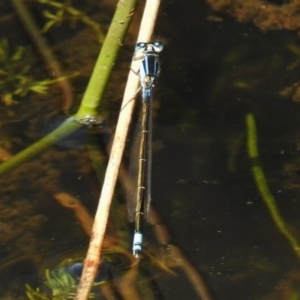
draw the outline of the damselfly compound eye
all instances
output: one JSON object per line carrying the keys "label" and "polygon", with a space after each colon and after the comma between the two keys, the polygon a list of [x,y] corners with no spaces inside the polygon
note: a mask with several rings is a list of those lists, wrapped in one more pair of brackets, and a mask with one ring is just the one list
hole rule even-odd
{"label": "damselfly compound eye", "polygon": [[135,47],[135,51],[138,51],[146,47],[147,43],[142,42],[138,42],[140,43],[137,43]]}
{"label": "damselfly compound eye", "polygon": [[152,43],[153,47],[154,47],[156,52],[161,52],[163,49],[163,44],[161,42],[157,41],[156,41]]}

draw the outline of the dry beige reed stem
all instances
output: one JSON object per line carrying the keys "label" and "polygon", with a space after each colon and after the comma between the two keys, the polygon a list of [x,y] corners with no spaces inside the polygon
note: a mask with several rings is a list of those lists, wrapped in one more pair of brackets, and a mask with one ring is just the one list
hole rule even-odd
{"label": "dry beige reed stem", "polygon": [[[139,62],[133,60],[131,66],[124,94],[123,100],[117,125],[113,143],[107,168],[97,210],[93,227],[92,234],[86,258],[82,275],[76,295],[74,300],[86,300],[92,287],[95,276],[100,262],[102,245],[103,241],[113,194],[124,149],[129,126],[134,106],[134,101],[138,88],[139,78],[131,70],[138,70]],[[160,0],[147,0],[145,6],[137,42],[146,42],[150,40],[153,32],[158,11]]]}

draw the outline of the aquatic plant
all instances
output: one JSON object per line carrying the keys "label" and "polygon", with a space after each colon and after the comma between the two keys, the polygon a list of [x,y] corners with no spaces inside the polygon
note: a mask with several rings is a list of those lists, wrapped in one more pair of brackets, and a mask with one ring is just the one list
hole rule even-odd
{"label": "aquatic plant", "polygon": [[267,180],[262,167],[259,162],[259,152],[257,142],[257,135],[256,122],[253,114],[250,113],[246,115],[247,137],[247,148],[249,157],[252,162],[252,174],[256,184],[258,190],[265,204],[269,211],[270,215],[278,229],[288,241],[291,247],[294,251],[296,255],[300,258],[300,243],[298,239],[288,227],[278,207],[276,200],[271,192],[269,187],[267,183]]}
{"label": "aquatic plant", "polygon": [[44,26],[42,30],[43,33],[47,32],[51,28],[54,26],[60,26],[64,22],[69,22],[74,27],[76,22],[81,22],[87,25],[92,28],[95,32],[100,43],[103,43],[105,36],[104,32],[101,25],[97,22],[90,18],[88,15],[72,6],[69,1],[64,3],[59,2],[54,0],[35,0],[39,3],[52,7],[55,10],[52,12],[48,10],[44,10],[43,14],[48,20]]}
{"label": "aquatic plant", "polygon": [[19,103],[18,102],[16,97],[24,97],[30,92],[34,92],[40,94],[46,94],[50,86],[70,76],[67,76],[55,79],[43,79],[41,80],[35,79],[31,71],[31,67],[34,61],[34,58],[29,50],[22,46],[17,46],[15,50],[11,51],[7,38],[0,41],[0,88],[1,100],[4,105],[9,106]]}
{"label": "aquatic plant", "polygon": [[[46,293],[41,291],[39,287],[35,289],[30,286],[31,285],[26,285],[26,294],[28,299],[35,300],[56,300],[73,299],[75,295],[77,287],[76,280],[63,268],[61,268],[56,271],[50,271],[48,268],[45,272],[45,280],[46,278],[45,284],[51,291],[51,297]],[[90,292],[88,299],[94,299],[94,294]],[[98,282],[93,284],[93,286],[102,284]]]}

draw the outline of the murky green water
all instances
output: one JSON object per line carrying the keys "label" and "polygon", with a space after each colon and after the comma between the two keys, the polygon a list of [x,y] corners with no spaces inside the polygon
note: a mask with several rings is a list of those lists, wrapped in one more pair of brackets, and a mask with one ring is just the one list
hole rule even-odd
{"label": "murky green water", "polygon": [[[296,32],[284,30],[274,31],[262,31],[250,22],[240,23],[226,15],[213,13],[205,1],[169,1],[162,4],[155,35],[166,45],[161,57],[162,70],[156,90],[154,132],[153,182],[152,195],[154,204],[171,234],[170,244],[176,245],[203,277],[212,294],[212,299],[299,299],[299,259],[286,239],[276,227],[255,184],[251,171],[252,163],[247,154],[245,116],[251,112],[256,118],[260,161],[266,175],[271,192],[288,227],[295,237],[299,238],[299,147],[300,111],[297,93],[299,78],[299,41]],[[84,130],[63,141],[1,179],[0,251],[1,255],[0,274],[0,299],[25,299],[25,283],[35,287],[43,285],[45,269],[55,270],[64,259],[84,256],[89,240],[78,219],[75,210],[68,209],[53,199],[60,192],[72,194],[90,214],[94,215],[100,190],[100,186],[90,154],[101,153],[99,158],[103,171],[107,158],[104,146],[109,137],[97,128],[87,135]],[[0,146],[14,154],[25,148],[44,135],[63,117],[62,92],[53,85],[45,96],[29,92],[24,97],[14,96],[14,103],[6,102],[15,85],[11,82],[2,88]],[[141,299],[200,299],[188,276],[170,251],[158,243],[151,226],[146,226],[146,248],[152,256],[145,256],[136,283],[140,286]],[[80,76],[71,80],[74,98],[71,110],[76,111],[97,55],[99,45],[93,31],[79,22],[74,29],[65,21],[61,26],[53,28],[46,36],[66,72],[82,71]],[[19,44],[25,46],[28,59],[17,63],[12,72],[21,72],[27,65],[31,66],[26,76],[40,79],[48,78],[48,71],[19,22],[11,5],[2,3],[4,14],[0,19],[2,30],[0,38],[8,41],[11,55]],[[129,65],[133,29],[126,41],[102,106],[110,126],[114,127]],[[111,236],[117,236],[121,245],[125,249],[124,242],[130,245],[131,228],[127,223],[121,187],[119,185],[108,231]],[[88,0],[85,9],[86,13],[107,27],[114,10],[113,4],[100,5]],[[33,5],[31,9],[35,18],[42,24],[41,7]],[[130,269],[130,262],[125,266],[114,260],[115,268]],[[73,5],[83,10],[81,2]]]}

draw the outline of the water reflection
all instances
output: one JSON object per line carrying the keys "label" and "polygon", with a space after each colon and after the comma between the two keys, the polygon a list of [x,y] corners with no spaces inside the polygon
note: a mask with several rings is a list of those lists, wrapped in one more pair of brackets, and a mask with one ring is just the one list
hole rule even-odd
{"label": "water reflection", "polygon": [[[106,280],[113,279],[113,266],[106,262],[102,262],[98,269],[98,271],[95,278],[95,282],[98,282]],[[84,265],[85,264],[81,263],[77,262],[79,263],[73,263],[72,265],[65,267],[65,271],[71,275],[78,283],[81,277]]]}

